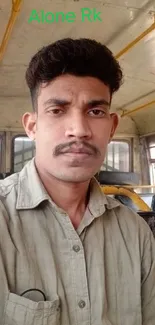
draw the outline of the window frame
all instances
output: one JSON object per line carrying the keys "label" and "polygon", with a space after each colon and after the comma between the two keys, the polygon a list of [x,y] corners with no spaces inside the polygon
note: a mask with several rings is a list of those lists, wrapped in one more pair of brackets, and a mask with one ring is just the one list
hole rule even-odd
{"label": "window frame", "polygon": [[[155,163],[155,158],[151,158],[151,153],[150,149],[153,148],[155,148],[155,133],[151,134],[145,137],[146,145],[147,154],[149,165],[150,184],[150,185],[154,185],[155,179],[155,170],[154,172],[155,165],[154,167]],[[155,193],[155,189],[153,188],[151,188],[151,192],[154,193]],[[153,144],[150,143],[153,142]]]}
{"label": "window frame", "polygon": [[3,134],[0,133],[0,173],[4,172],[2,171],[3,161]]}
{"label": "window frame", "polygon": [[151,154],[150,150],[151,148],[155,148],[155,145],[150,145],[148,138],[149,139],[154,138],[155,140],[155,134],[151,134],[153,135],[146,137],[147,147],[149,162],[149,164],[155,163],[155,158],[151,158]]}
{"label": "window frame", "polygon": [[5,157],[6,141],[6,136],[5,132],[1,131],[0,132],[0,137],[1,147],[0,156],[1,154],[0,161],[0,173],[4,173],[5,171],[5,161],[6,157]]}

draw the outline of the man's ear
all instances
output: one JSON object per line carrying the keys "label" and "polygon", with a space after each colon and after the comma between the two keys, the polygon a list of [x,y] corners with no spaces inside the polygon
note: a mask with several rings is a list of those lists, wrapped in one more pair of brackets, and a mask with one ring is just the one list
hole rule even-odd
{"label": "man's ear", "polygon": [[110,143],[114,135],[117,128],[119,122],[119,118],[117,114],[115,113],[111,113],[110,115],[111,119],[111,123],[112,123],[110,136],[109,143]]}
{"label": "man's ear", "polygon": [[36,113],[32,112],[34,113],[27,112],[23,115],[22,119],[22,123],[26,133],[31,140],[35,140],[36,130],[36,122],[37,118],[36,117]]}

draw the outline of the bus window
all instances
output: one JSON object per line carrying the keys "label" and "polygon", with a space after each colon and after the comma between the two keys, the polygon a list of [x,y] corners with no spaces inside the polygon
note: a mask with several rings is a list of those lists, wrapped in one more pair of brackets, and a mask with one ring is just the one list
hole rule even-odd
{"label": "bus window", "polygon": [[0,172],[2,172],[2,138],[0,134]]}
{"label": "bus window", "polygon": [[[150,171],[150,173],[151,185],[155,185],[155,135],[153,135],[148,137],[147,138],[147,144],[149,155]],[[155,192],[155,189],[152,189],[152,192]]]}
{"label": "bus window", "polygon": [[35,154],[35,145],[33,141],[31,140],[26,136],[17,136],[13,139],[12,148],[12,162],[13,164],[12,169],[13,173],[21,171],[21,170],[27,162],[33,158]]}
{"label": "bus window", "polygon": [[107,152],[106,157],[103,164],[101,168],[102,171],[113,171],[130,172],[131,170],[130,158],[131,160],[130,153],[130,143],[127,141],[114,140],[110,143],[109,143]]}

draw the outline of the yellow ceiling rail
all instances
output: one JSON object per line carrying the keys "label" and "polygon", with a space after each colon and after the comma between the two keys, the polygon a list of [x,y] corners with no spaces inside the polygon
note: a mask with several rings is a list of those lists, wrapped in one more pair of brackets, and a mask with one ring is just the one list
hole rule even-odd
{"label": "yellow ceiling rail", "polygon": [[[154,30],[155,30],[155,20],[154,22],[148,29],[147,29],[136,38],[131,42],[123,49],[115,56],[116,58],[117,59],[127,52],[133,47],[141,40],[151,32]],[[155,15],[154,18],[155,19]]]}
{"label": "yellow ceiling rail", "polygon": [[12,0],[12,8],[10,17],[7,25],[6,30],[3,37],[2,42],[0,46],[0,61],[2,60],[8,43],[11,34],[16,20],[20,10],[21,6],[22,0]]}
{"label": "yellow ceiling rail", "polygon": [[[155,185],[123,185],[123,188],[136,189],[154,189],[155,187]],[[115,185],[117,187],[121,187],[119,185]]]}
{"label": "yellow ceiling rail", "polygon": [[154,101],[149,102],[138,107],[133,109],[126,112],[123,112],[121,115],[121,117],[123,117],[131,114],[136,112],[149,106],[153,104],[155,104],[155,100],[152,100]]}

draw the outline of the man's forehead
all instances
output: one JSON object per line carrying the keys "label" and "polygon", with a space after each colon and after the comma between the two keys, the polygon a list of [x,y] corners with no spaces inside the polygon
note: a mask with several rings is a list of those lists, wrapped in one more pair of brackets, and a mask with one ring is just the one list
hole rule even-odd
{"label": "man's forehead", "polygon": [[69,75],[62,75],[64,76],[60,76],[48,83],[45,83],[41,85],[40,93],[39,95],[40,99],[45,99],[45,98],[54,96],[55,97],[67,97],[71,99],[72,97],[76,97],[78,96],[87,98],[95,99],[94,96],[97,98],[98,97],[104,96],[106,100],[110,101],[110,91],[108,86],[107,86],[101,81],[95,78],[91,77],[80,77]]}

